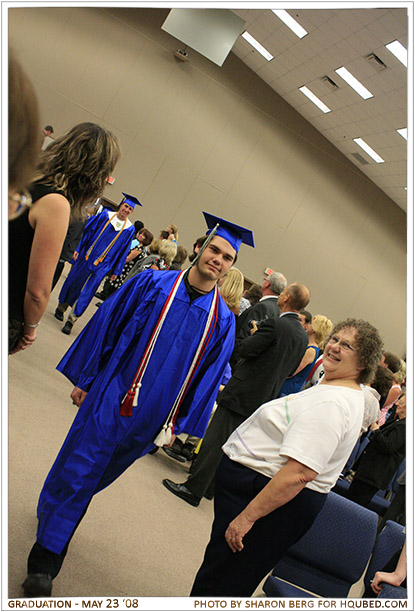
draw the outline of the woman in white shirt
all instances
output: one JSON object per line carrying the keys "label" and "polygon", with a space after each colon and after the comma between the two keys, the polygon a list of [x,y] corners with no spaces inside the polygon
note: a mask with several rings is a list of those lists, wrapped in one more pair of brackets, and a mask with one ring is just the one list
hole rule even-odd
{"label": "woman in white shirt", "polygon": [[210,542],[207,547],[204,560],[193,585],[191,596],[250,596],[263,578],[294,543],[304,535],[323,506],[327,494],[334,485],[359,435],[363,417],[364,401],[360,384],[370,381],[380,360],[382,344],[378,331],[370,324],[361,320],[349,319],[336,325],[326,345],[323,358],[325,374],[320,384],[312,388],[264,404],[233,433],[223,447],[225,455],[217,472],[215,494],[215,515]]}

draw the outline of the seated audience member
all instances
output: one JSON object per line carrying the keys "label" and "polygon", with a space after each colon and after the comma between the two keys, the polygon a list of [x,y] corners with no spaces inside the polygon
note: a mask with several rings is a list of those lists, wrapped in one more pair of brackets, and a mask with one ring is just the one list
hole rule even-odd
{"label": "seated audience member", "polygon": [[403,590],[406,589],[407,564],[406,559],[406,542],[405,540],[403,547],[395,553],[386,565],[381,571],[377,571],[373,579],[363,595],[364,598],[376,597],[380,595],[382,591],[382,585],[387,584],[397,587],[403,587],[399,598],[406,598],[407,596]]}
{"label": "seated audience member", "polygon": [[378,420],[380,413],[380,406],[379,402],[382,395],[387,395],[389,390],[393,383],[393,374],[388,368],[379,365],[376,370],[375,376],[371,384],[362,386],[364,394],[365,407],[363,423],[362,424],[362,433],[366,432],[370,425]]}
{"label": "seated audience member", "polygon": [[390,520],[398,523],[402,525],[406,525],[406,470],[404,470],[397,479],[397,489],[395,494],[392,499],[390,504],[387,509],[378,526],[378,535],[385,525],[387,521]]}
{"label": "seated audience member", "polygon": [[128,281],[139,273],[146,269],[161,270],[167,270],[172,262],[177,251],[175,243],[171,241],[166,240],[154,239],[148,247],[150,255],[149,255],[134,265],[133,269],[128,274],[125,280]]}
{"label": "seated audience member", "polygon": [[308,326],[311,324],[312,318],[312,314],[308,311],[304,309],[303,308],[300,312],[299,317],[301,323],[305,330],[307,331]]}
{"label": "seated audience member", "polygon": [[120,155],[118,142],[111,132],[94,123],[83,123],[74,127],[66,134],[57,139],[41,154],[30,190],[33,206],[9,224],[9,335],[9,352],[16,352],[29,346],[36,340],[36,329],[46,308],[51,290],[53,277],[67,232],[70,214],[75,219],[81,217],[83,208],[100,196],[105,186],[107,176],[112,172]]}
{"label": "seated audience member", "polygon": [[366,507],[379,489],[385,489],[388,485],[405,457],[406,429],[406,397],[403,393],[397,403],[397,419],[390,423],[379,427],[378,423],[374,423],[370,426],[371,434],[369,442],[354,465],[355,473],[346,497],[359,504]]}
{"label": "seated audience member", "polygon": [[230,310],[238,317],[240,302],[242,296],[244,279],[242,272],[236,268],[231,268],[225,277],[219,283],[220,289],[220,293]]}
{"label": "seated audience member", "polygon": [[167,240],[169,236],[169,232],[165,230],[161,230],[158,239],[161,240]]}
{"label": "seated audience member", "polygon": [[325,344],[332,330],[333,326],[332,322],[326,317],[322,315],[317,315],[312,318],[311,323],[305,323],[303,326],[308,336],[308,346],[299,366],[293,376],[286,379],[281,389],[280,397],[301,391],[304,387],[306,379],[311,371],[319,356],[320,350],[324,349]]}
{"label": "seated audience member", "polygon": [[167,230],[168,234],[169,234],[167,239],[170,240],[174,241],[176,244],[177,246],[178,236],[178,228],[176,225],[172,224],[170,224],[167,228]]}
{"label": "seated audience member", "polygon": [[363,394],[359,385],[370,380],[380,358],[382,342],[377,330],[365,321],[349,319],[336,325],[326,345],[323,358],[325,370],[324,378],[318,386],[262,405],[234,431],[223,447],[224,454],[216,476],[214,519],[210,541],[206,549],[203,562],[196,576],[190,595],[194,597],[249,597],[264,577],[294,543],[308,531],[324,504],[327,494],[334,485],[359,435],[363,412]]}
{"label": "seated audience member", "polygon": [[121,274],[111,281],[111,277],[107,277],[101,292],[97,292],[95,296],[103,300],[104,300],[117,290],[125,281],[129,273],[137,262],[144,260],[148,253],[147,248],[153,240],[153,235],[147,228],[142,228],[136,233],[135,238],[131,243],[130,251],[127,257]]}
{"label": "seated audience member", "polygon": [[203,244],[205,240],[205,236],[200,236],[202,237],[197,238],[193,245],[193,249],[192,253],[188,256],[190,262],[192,263],[196,257],[199,249]]}
{"label": "seated audience member", "polygon": [[[406,379],[406,363],[402,360],[400,360],[401,366],[399,370],[393,376],[393,384],[391,388],[396,384],[401,390],[401,392],[404,392],[404,387]],[[384,422],[387,423],[394,419],[396,416],[396,400],[389,408],[389,410],[383,412],[380,418],[384,417]],[[382,410],[384,410],[388,404],[386,401]]]}
{"label": "seated audience member", "polygon": [[[380,364],[388,368],[394,374],[398,372],[401,366],[400,359],[394,354],[389,352],[385,352],[381,360]],[[380,402],[380,406],[381,410],[386,404],[389,405],[389,409],[399,397],[401,392],[397,385],[394,389],[391,389],[387,396],[382,396]]]}
{"label": "seated audience member", "polygon": [[158,250],[158,255],[154,261],[150,265],[144,264],[142,269],[146,269],[150,268],[154,270],[168,270],[177,252],[177,248],[176,244],[172,241],[166,240],[162,240]]}
{"label": "seated audience member", "polygon": [[260,285],[254,283],[249,289],[245,291],[241,300],[239,315],[240,315],[248,308],[259,302],[262,296],[262,291]]}
{"label": "seated audience member", "polygon": [[54,132],[53,126],[49,125],[46,125],[43,130],[42,132],[43,140],[41,148],[42,150],[46,150],[48,146],[54,142],[54,140],[51,136]]}
{"label": "seated audience member", "polygon": [[177,249],[176,255],[170,267],[170,270],[181,270],[183,264],[186,260],[188,256],[188,252],[185,247],[181,246],[178,246]]}
{"label": "seated audience member", "polygon": [[39,136],[39,116],[37,99],[32,84],[16,58],[13,50],[9,48],[8,65],[8,160],[8,215],[10,219],[23,211],[30,205],[31,200],[27,190],[33,175],[39,152],[40,143]]}
{"label": "seated audience member", "polygon": [[135,263],[133,267],[127,275],[125,281],[126,282],[135,276],[144,269],[148,269],[159,257],[159,251],[161,246],[162,240],[158,238],[153,240],[147,248],[147,256]]}

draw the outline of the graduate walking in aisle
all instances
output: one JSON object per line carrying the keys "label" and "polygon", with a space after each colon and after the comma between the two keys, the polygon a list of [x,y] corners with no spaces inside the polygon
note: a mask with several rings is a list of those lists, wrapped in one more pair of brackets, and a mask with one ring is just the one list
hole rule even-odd
{"label": "graduate walking in aisle", "polygon": [[63,322],[64,314],[69,305],[73,307],[61,332],[69,335],[76,320],[83,314],[93,297],[104,277],[111,271],[113,280],[122,272],[135,232],[133,224],[128,220],[128,216],[132,213],[136,204],[141,205],[137,199],[133,196],[123,193],[124,198],[120,204],[118,212],[112,213],[106,209],[97,215],[90,218],[86,224],[79,246],[73,257],[74,263],[59,295],[59,303],[53,316]]}
{"label": "graduate walking in aisle", "polygon": [[57,367],[75,386],[71,398],[80,408],[66,439],[46,480],[39,499],[37,540],[30,553],[28,561],[28,575],[22,586],[27,596],[48,596],[65,557],[70,539],[85,513],[93,495],[113,482],[137,459],[157,446],[168,445],[174,441],[175,435],[184,431],[195,436],[203,437],[225,368],[233,348],[235,328],[234,317],[219,294],[217,281],[228,272],[235,260],[241,241],[254,247],[252,232],[204,213],[209,228],[213,229],[190,269],[180,272],[146,270],[126,283],[104,303],[83,330]]}

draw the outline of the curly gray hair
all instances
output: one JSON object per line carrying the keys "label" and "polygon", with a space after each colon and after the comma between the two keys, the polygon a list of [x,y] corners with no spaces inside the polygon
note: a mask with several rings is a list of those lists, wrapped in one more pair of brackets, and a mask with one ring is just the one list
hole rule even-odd
{"label": "curly gray hair", "polygon": [[356,330],[356,347],[359,363],[363,369],[360,373],[357,382],[364,384],[370,383],[373,379],[375,375],[377,367],[382,356],[383,342],[377,329],[367,321],[360,319],[349,318],[336,324],[330,336],[337,334],[340,329],[348,328]]}

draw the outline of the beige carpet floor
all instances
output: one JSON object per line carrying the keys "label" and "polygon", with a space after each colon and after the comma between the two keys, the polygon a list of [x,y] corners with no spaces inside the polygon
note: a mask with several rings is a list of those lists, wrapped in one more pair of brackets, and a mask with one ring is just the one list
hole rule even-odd
{"label": "beige carpet floor", "polygon": [[[160,483],[166,477],[179,482],[186,481],[188,464],[179,464],[160,450],[157,454],[139,459],[112,485],[94,498],[70,545],[67,557],[60,573],[54,581],[53,593],[54,597],[121,596],[187,596],[201,562],[209,537],[213,514],[213,503],[204,499],[196,509],[171,494]],[[96,310],[94,299],[85,314],[76,324],[70,337],[61,333],[62,324],[53,317],[60,288],[69,269],[67,264],[63,275],[51,296],[48,307],[38,331],[38,338],[32,347],[9,358],[9,468],[8,472],[9,514],[8,520],[9,578],[9,598],[23,597],[21,583],[26,575],[26,559],[36,535],[36,503],[43,483],[75,415],[76,409],[69,397],[73,385],[54,368],[64,353]],[[354,596],[359,596],[361,587],[357,586]]]}

